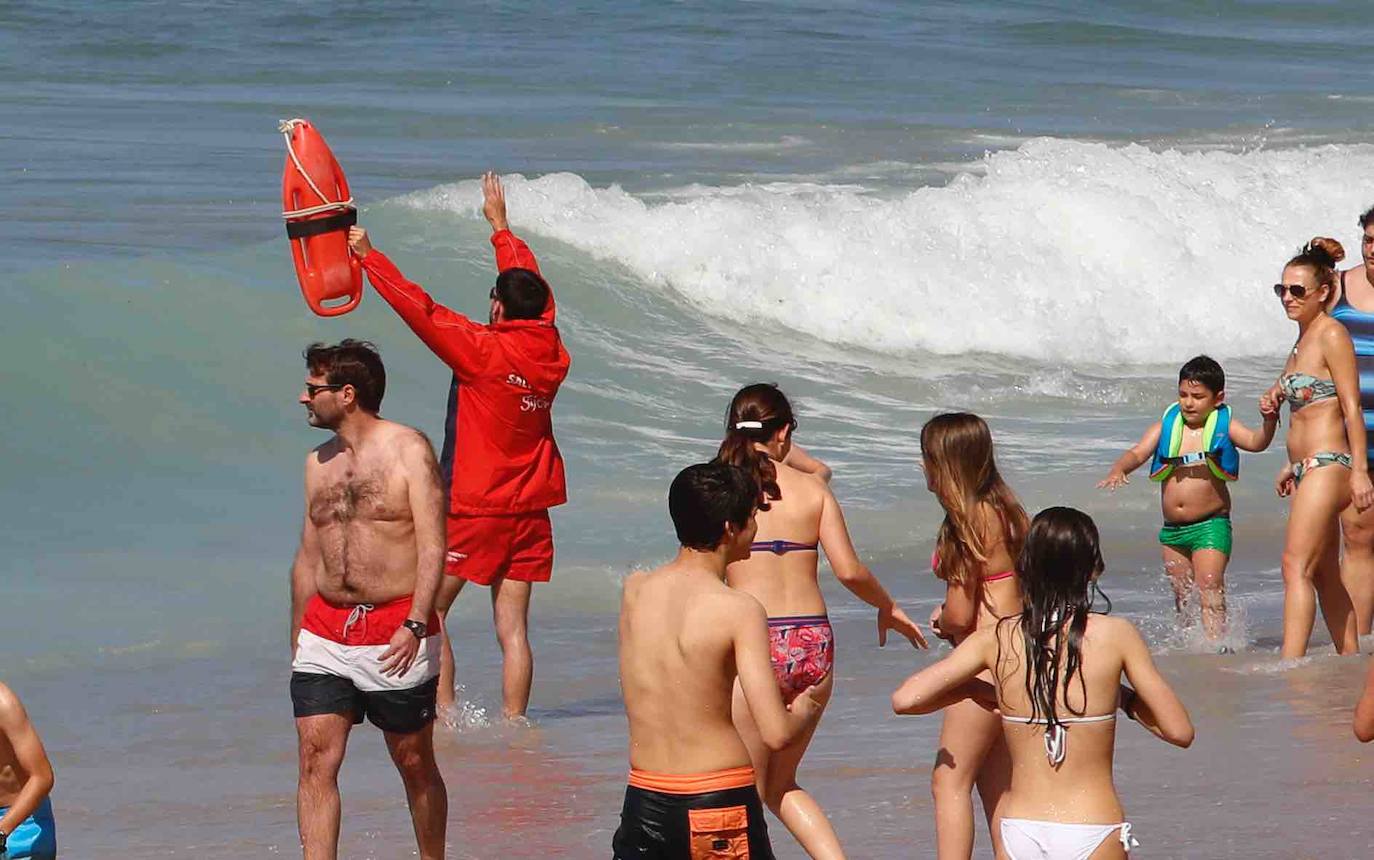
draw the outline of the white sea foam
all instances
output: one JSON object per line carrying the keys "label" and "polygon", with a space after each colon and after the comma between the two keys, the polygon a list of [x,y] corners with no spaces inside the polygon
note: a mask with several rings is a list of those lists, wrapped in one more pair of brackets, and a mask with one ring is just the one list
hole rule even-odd
{"label": "white sea foam", "polygon": [[[572,173],[508,180],[508,193],[520,226],[626,267],[651,287],[668,290],[702,311],[732,320],[781,325],[833,343],[890,352],[995,353],[1040,360],[1095,363],[1170,362],[1205,349],[1221,357],[1278,353],[1293,330],[1268,291],[1292,250],[1315,234],[1334,235],[1353,247],[1356,215],[1374,201],[1359,180],[1374,168],[1374,145],[1349,145],[1248,152],[1158,150],[1057,139],[1035,139],[1012,150],[988,154],[980,170],[962,174],[946,186],[877,193],[848,185],[785,184],[690,188],[688,193],[645,200],[614,186],[596,189]],[[475,214],[480,196],[475,182],[463,182],[409,195],[402,203],[423,210]]]}

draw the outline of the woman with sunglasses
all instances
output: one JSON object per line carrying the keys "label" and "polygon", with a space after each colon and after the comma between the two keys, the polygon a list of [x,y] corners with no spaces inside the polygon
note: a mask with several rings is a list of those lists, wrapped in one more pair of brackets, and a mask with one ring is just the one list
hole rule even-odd
{"label": "woman with sunglasses", "polygon": [[[1352,337],[1359,375],[1367,441],[1374,445],[1374,309],[1374,207],[1360,215],[1362,260],[1359,265],[1338,273],[1337,288],[1327,307],[1328,313],[1345,327]],[[1374,614],[1374,507],[1361,511],[1350,505],[1341,515],[1342,550],[1341,557],[1341,578],[1353,601],[1359,634],[1363,636],[1370,633]]]}
{"label": "woman with sunglasses", "polygon": [[[858,597],[876,608],[879,645],[884,645],[889,629],[905,637],[918,649],[928,646],[919,628],[896,604],[855,552],[841,509],[824,478],[829,469],[795,467],[789,464],[797,422],[788,398],[773,384],[754,384],[741,389],[732,400],[726,419],[726,433],[716,460],[741,467],[753,475],[760,489],[758,530],[749,559],[731,564],[727,570],[728,585],[753,595],[767,611],[773,668],[786,703],[811,686],[819,685],[812,695],[823,710],[831,694],[833,635],[818,579],[818,550],[822,548],[838,580]],[[843,858],[842,847],[821,808],[796,782],[796,771],[816,728],[814,723],[787,747],[774,753],[764,744],[737,683],[733,703],[735,726],[748,747],[763,801],[813,858]],[[820,463],[805,457],[803,467]]]}
{"label": "woman with sunglasses", "polygon": [[1339,242],[1318,236],[1285,265],[1282,282],[1273,286],[1289,318],[1298,323],[1299,333],[1278,382],[1265,398],[1288,401],[1292,414],[1287,440],[1289,463],[1279,475],[1276,486],[1280,496],[1293,496],[1281,566],[1285,588],[1282,657],[1288,659],[1305,656],[1318,602],[1338,654],[1355,653],[1359,648],[1352,600],[1341,582],[1335,553],[1340,512],[1352,503],[1361,512],[1374,504],[1374,490],[1368,473],[1365,424],[1360,402],[1355,353],[1349,332],[1325,311],[1337,283],[1335,264],[1345,255]]}

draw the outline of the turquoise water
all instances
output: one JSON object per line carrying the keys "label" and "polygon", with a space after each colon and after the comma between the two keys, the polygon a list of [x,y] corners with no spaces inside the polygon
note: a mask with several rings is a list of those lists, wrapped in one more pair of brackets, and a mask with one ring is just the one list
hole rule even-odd
{"label": "turquoise water", "polygon": [[[415,4],[366,10],[291,4],[7,4],[0,12],[0,301],[0,388],[8,399],[0,457],[6,674],[30,703],[58,763],[67,852],[209,857],[294,850],[293,742],[285,688],[286,572],[299,525],[301,459],[320,440],[295,404],[305,343],[361,335],[378,342],[389,366],[385,415],[440,435],[447,375],[373,294],[342,320],[318,320],[302,307],[280,228],[281,117],[308,115],[322,128],[347,171],[374,241],[445,303],[481,315],[492,272],[474,177],[489,167],[507,175],[513,226],[530,241],[555,286],[574,369],[555,410],[573,501],[556,513],[559,568],[536,599],[536,732],[509,734],[484,718],[497,684],[484,599],[466,595],[455,627],[470,719],[440,740],[454,800],[455,857],[605,856],[624,761],[611,626],[623,571],[662,560],[672,549],[662,497],[673,472],[713,452],[729,394],[756,379],[779,381],[800,405],[801,440],[830,462],[861,553],[908,607],[926,615],[940,595],[924,564],[938,519],[916,467],[916,430],[935,410],[970,408],[991,420],[1006,470],[1031,508],[1070,502],[1093,512],[1105,531],[1115,606],[1144,625],[1200,722],[1197,748],[1167,753],[1123,730],[1123,797],[1153,856],[1275,856],[1360,854],[1364,754],[1345,738],[1360,667],[1324,656],[1288,672],[1272,671],[1281,595],[1276,556],[1286,510],[1268,489],[1279,451],[1247,459],[1237,498],[1238,549],[1230,577],[1245,654],[1226,662],[1204,658],[1172,625],[1156,559],[1157,502],[1144,479],[1109,497],[1091,485],[1169,399],[1176,365],[1203,349],[1223,360],[1244,413],[1279,365],[1293,333],[1265,289],[1293,246],[1320,232],[1354,247],[1374,151],[1364,45],[1373,34],[1362,3],[746,3]],[[925,783],[937,722],[887,717],[886,693],[925,658],[871,647],[868,612],[827,584],[839,626],[842,690],[804,768],[854,856],[918,856],[933,832]],[[391,857],[409,828],[374,732],[362,732],[345,771],[346,855]],[[1255,781],[1236,764],[1279,736],[1272,781]],[[1294,814],[1282,837],[1258,812],[1282,802]],[[781,856],[797,856],[788,836],[773,828]],[[1335,817],[1340,837],[1309,823]]]}

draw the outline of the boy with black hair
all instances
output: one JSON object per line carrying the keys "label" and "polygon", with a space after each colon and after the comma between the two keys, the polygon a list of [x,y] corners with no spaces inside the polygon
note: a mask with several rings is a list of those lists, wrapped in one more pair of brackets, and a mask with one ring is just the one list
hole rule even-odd
{"label": "boy with black hair", "polygon": [[678,475],[669,489],[669,508],[680,545],[676,559],[653,571],[632,573],[624,582],[619,628],[620,678],[629,726],[630,771],[620,823],[613,840],[614,858],[752,857],[758,860],[773,858],[749,753],[731,719],[731,699],[737,678],[766,745],[778,751],[818,720],[817,691],[828,692],[829,676],[785,706],[771,666],[767,618],[763,607],[750,595],[725,585],[726,565],[748,557],[756,528],[754,516],[759,491],[749,473],[733,465],[712,463],[690,466]]}
{"label": "boy with black hair", "polygon": [[1277,428],[1278,410],[1261,406],[1263,428],[1251,429],[1232,417],[1230,407],[1225,404],[1225,374],[1219,363],[1204,354],[1185,362],[1179,373],[1177,399],[1131,448],[1121,455],[1098,487],[1113,489],[1129,483],[1128,474],[1149,460],[1151,480],[1161,483],[1161,504],[1164,522],[1159,535],[1166,574],[1170,577],[1180,618],[1187,621],[1185,612],[1196,586],[1200,596],[1202,624],[1208,640],[1216,641],[1226,633],[1224,572],[1232,550],[1231,501],[1227,484],[1239,478],[1239,450],[1258,452],[1269,448]]}

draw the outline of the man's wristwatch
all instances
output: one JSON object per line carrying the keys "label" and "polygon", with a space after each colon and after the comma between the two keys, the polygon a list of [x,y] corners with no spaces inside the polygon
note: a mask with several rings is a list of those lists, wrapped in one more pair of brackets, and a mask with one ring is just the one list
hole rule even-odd
{"label": "man's wristwatch", "polygon": [[8,834],[2,830],[0,830],[0,854],[4,854],[6,851]]}
{"label": "man's wristwatch", "polygon": [[427,635],[428,631],[426,622],[405,619],[402,626],[414,634],[418,639],[423,640]]}

